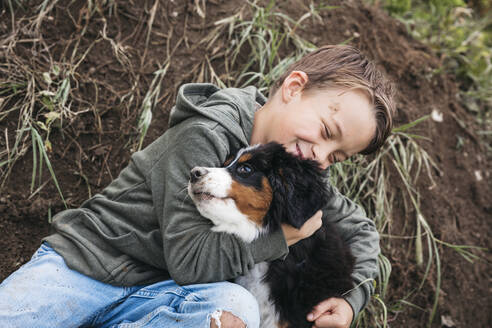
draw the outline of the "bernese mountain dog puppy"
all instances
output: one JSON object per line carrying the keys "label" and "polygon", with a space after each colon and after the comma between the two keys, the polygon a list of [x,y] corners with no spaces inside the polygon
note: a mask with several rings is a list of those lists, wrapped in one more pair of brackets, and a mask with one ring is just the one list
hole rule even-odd
{"label": "bernese mountain dog puppy", "polygon": [[[191,170],[188,193],[202,215],[212,221],[214,231],[234,234],[246,242],[251,242],[261,234],[280,228],[283,222],[299,228],[320,209],[324,206],[331,195],[327,185],[327,171],[320,169],[316,161],[301,159],[287,152],[283,146],[277,143],[262,144],[241,149],[234,158],[227,161],[222,168],[195,167]],[[323,226],[310,237],[302,240],[289,247],[289,255],[283,260],[277,260],[267,263],[259,263],[244,276],[240,277],[234,281],[249,290],[257,299],[260,306],[261,327],[301,328],[313,326],[305,318],[315,305],[330,297],[340,297],[354,287],[351,276],[355,262],[348,247],[323,215]]]}

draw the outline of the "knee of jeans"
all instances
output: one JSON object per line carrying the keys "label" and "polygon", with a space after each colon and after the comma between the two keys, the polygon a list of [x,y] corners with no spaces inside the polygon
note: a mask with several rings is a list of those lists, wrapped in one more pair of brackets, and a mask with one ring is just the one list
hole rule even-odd
{"label": "knee of jeans", "polygon": [[221,299],[217,305],[217,310],[230,312],[233,315],[241,320],[249,328],[259,326],[260,316],[258,303],[255,297],[247,290],[242,286],[232,283],[224,283]]}

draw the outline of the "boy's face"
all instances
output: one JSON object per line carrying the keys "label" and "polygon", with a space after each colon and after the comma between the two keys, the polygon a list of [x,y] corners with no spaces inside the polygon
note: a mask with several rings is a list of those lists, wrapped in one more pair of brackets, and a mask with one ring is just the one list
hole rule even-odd
{"label": "boy's face", "polygon": [[289,81],[291,74],[274,96],[263,118],[262,130],[263,130],[262,142],[276,141],[284,145],[289,152],[300,157],[317,160],[324,169],[336,162],[342,161],[363,150],[367,147],[375,134],[376,122],[370,101],[366,94],[360,90],[336,89],[317,89],[302,91],[302,76],[300,80],[294,74],[293,81]]}

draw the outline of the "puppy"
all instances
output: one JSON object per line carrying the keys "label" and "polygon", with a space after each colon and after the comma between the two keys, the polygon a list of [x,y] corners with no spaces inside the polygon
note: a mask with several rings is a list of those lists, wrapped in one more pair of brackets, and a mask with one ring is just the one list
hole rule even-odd
{"label": "puppy", "polygon": [[[331,195],[327,186],[327,174],[313,160],[302,160],[287,152],[281,144],[270,143],[241,149],[233,159],[226,162],[223,168],[212,168],[196,167],[191,170],[188,193],[202,215],[212,221],[214,231],[233,234],[247,242],[251,242],[261,234],[281,228],[283,222],[299,228],[320,209],[326,204]],[[333,227],[323,217],[323,226],[309,238],[304,239],[289,247],[289,253],[285,260],[259,263],[247,274],[238,278],[236,282],[250,291],[258,300],[261,313],[261,327],[301,328],[313,326],[306,319],[307,314],[320,302],[331,297],[340,297],[353,287],[351,275],[354,264],[353,256]]]}

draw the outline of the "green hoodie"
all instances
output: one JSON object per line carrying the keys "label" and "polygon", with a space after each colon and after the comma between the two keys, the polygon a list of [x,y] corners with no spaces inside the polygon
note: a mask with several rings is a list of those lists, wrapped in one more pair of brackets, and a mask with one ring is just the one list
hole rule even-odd
{"label": "green hoodie", "polygon": [[[143,150],[133,154],[128,165],[113,182],[100,193],[83,203],[80,208],[62,211],[53,218],[53,227],[57,232],[44,239],[62,256],[69,267],[86,275],[106,283],[121,286],[143,285],[170,278],[183,285],[206,282],[224,281],[246,273],[257,263],[282,258],[288,254],[288,248],[281,230],[262,236],[248,245],[231,234],[211,232],[212,223],[199,214],[186,191],[190,170],[196,166],[220,166],[229,154],[249,144],[255,110],[267,100],[254,86],[241,89],[220,89],[211,84],[186,84],[180,88],[176,104],[171,111],[168,131]],[[379,237],[372,221],[368,219],[360,208],[335,190],[336,195],[323,210],[324,215],[334,222],[349,244],[356,259],[354,278],[356,284],[369,278],[374,278],[377,273],[377,256],[379,252]],[[372,283],[364,283],[346,296],[356,315],[370,298]]]}

